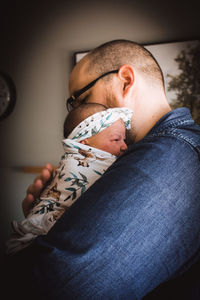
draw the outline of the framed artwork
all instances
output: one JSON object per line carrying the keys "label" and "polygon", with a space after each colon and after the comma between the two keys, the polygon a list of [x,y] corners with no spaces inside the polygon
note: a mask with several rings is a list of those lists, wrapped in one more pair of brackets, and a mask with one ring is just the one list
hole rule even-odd
{"label": "framed artwork", "polygon": [[86,51],[76,52],[74,54],[74,65],[84,57],[90,50]]}
{"label": "framed artwork", "polygon": [[[167,98],[172,108],[183,107],[181,106],[188,107],[190,110],[192,115],[196,122],[200,124],[200,40],[189,40],[187,41],[183,41],[154,44],[144,45],[145,49],[146,48],[151,52],[158,62],[163,72],[165,83],[165,89]],[[76,52],[74,55],[74,62],[75,64],[90,51],[83,51],[81,52]]]}

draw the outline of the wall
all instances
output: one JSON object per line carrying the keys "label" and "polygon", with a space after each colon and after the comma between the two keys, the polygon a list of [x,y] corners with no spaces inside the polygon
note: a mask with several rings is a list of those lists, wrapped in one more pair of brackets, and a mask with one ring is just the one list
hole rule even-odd
{"label": "wall", "polygon": [[121,38],[134,40],[145,44],[198,38],[200,25],[197,6],[197,1],[191,1],[187,6],[181,1],[155,1],[133,0],[81,1],[73,0],[69,5],[69,1],[15,1],[7,0],[2,3],[0,14],[1,43],[0,52],[0,69],[6,71],[14,80],[17,90],[17,101],[15,109],[9,117],[0,123],[1,146],[0,151],[0,168],[1,232],[1,246],[11,233],[10,221],[14,219],[21,220],[23,216],[21,209],[21,203],[28,185],[34,180],[35,175],[23,173],[21,167],[29,165],[35,166],[43,165],[47,162],[57,163],[62,152],[62,125],[66,114],[65,105],[65,100],[68,95],[68,77],[73,65],[73,53],[77,51],[88,50],[106,41]]}

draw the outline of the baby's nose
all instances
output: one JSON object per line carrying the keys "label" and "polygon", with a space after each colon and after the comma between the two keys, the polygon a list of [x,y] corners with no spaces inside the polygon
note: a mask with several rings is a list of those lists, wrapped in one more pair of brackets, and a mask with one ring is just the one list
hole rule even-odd
{"label": "baby's nose", "polygon": [[126,143],[124,142],[123,142],[121,147],[121,151],[126,151],[127,149],[128,148]]}

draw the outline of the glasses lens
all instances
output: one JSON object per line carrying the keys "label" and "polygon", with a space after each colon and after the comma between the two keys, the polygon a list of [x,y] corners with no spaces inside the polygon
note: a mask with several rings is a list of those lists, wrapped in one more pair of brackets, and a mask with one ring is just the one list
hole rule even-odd
{"label": "glasses lens", "polygon": [[66,104],[67,110],[70,111],[74,108],[74,99],[71,97],[67,99]]}
{"label": "glasses lens", "polygon": [[66,106],[68,111],[70,111],[75,108],[81,105],[83,101],[82,102],[77,99],[75,99],[69,98],[68,100],[67,98]]}
{"label": "glasses lens", "polygon": [[69,104],[69,99],[67,99],[66,103],[66,107],[68,112],[72,109],[71,106],[70,102]]}
{"label": "glasses lens", "polygon": [[89,89],[94,86],[95,83],[100,79],[110,74],[116,73],[119,71],[117,70],[114,70],[107,72],[103,74],[91,82],[83,88],[78,91],[71,97],[67,100],[67,110],[69,111],[79,106],[83,103],[84,100],[80,101],[79,99],[78,101],[78,97],[88,90]]}

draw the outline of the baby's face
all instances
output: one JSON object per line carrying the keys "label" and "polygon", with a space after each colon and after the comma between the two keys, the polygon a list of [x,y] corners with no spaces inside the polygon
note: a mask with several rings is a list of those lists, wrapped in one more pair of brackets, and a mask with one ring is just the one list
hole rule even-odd
{"label": "baby's face", "polygon": [[99,133],[87,139],[88,145],[110,153],[116,156],[120,156],[122,154],[127,150],[127,146],[125,142],[126,134],[126,129],[124,124],[122,120],[120,119],[114,123],[110,126],[103,130]]}

